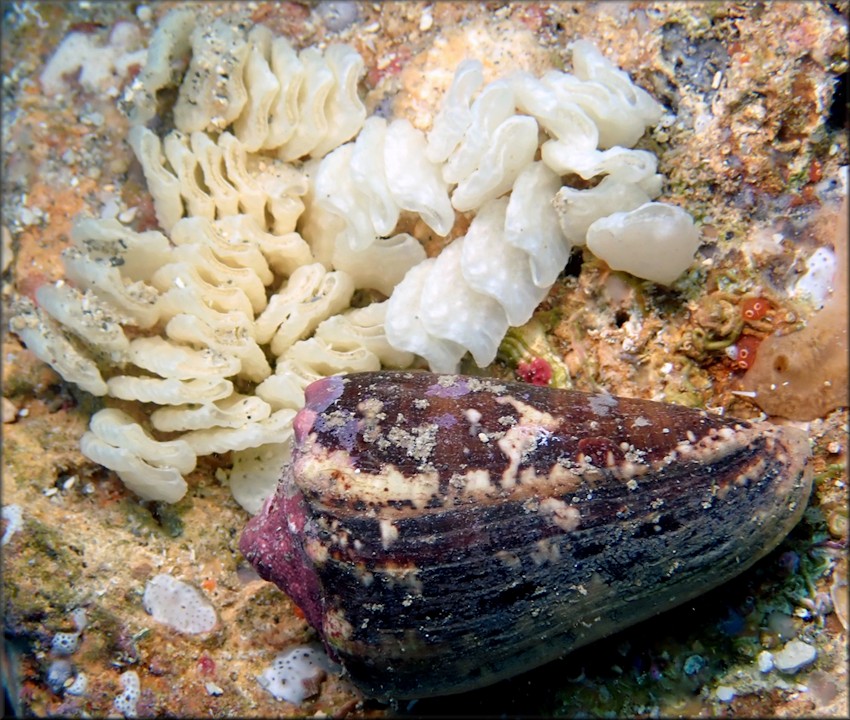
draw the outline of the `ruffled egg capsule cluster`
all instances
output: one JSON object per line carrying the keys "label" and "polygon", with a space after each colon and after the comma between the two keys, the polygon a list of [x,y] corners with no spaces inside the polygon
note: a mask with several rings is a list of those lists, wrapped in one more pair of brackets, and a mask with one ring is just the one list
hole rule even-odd
{"label": "ruffled egg capsule cluster", "polygon": [[[520,72],[484,85],[480,62],[464,61],[427,135],[405,119],[368,118],[357,88],[365,63],[350,46],[335,45],[298,51],[268,29],[180,8],[167,14],[153,33],[144,66],[126,98],[132,123],[128,139],[145,175],[161,230],[138,232],[115,220],[78,218],[63,260],[67,279],[38,289],[35,303],[20,297],[9,325],[33,352],[67,380],[104,399],[107,407],[94,417],[82,445],[85,455],[113,470],[142,498],[175,502],[183,496],[196,456],[233,452],[233,494],[253,513],[260,507],[289,456],[293,420],[309,383],[330,375],[410,366],[419,355],[434,369],[453,370],[468,350],[479,365],[490,363],[508,326],[524,324],[553,284],[572,247],[585,241],[615,268],[618,257],[650,257],[628,269],[666,283],[688,265],[697,239],[692,222],[680,209],[649,201],[661,191],[653,154],[630,148],[660,116],[660,106],[587,42],[572,44],[574,74],[552,71],[539,78]],[[467,213],[468,231],[432,259],[409,231],[419,219],[436,236],[452,236],[458,213]],[[152,129],[168,90],[175,89],[174,129],[162,136]],[[352,308],[359,290],[382,294],[390,299]],[[590,190],[563,187],[564,175],[600,182]],[[125,402],[118,417],[109,399]],[[186,71],[173,72],[187,58]]]}
{"label": "ruffled egg capsule cluster", "polygon": [[[678,207],[652,201],[662,187],[655,156],[646,151],[630,149],[648,127],[661,119],[662,107],[586,41],[571,43],[575,75],[551,70],[540,79],[518,72],[484,86],[480,62],[462,62],[427,140],[426,158],[441,165],[441,176],[451,189],[451,203],[457,211],[476,213],[465,236],[455,240],[438,258],[425,261],[410,271],[391,296],[386,324],[389,342],[426,358],[432,371],[456,372],[461,358],[468,350],[480,367],[490,364],[508,327],[525,324],[551,288],[574,246],[586,244],[612,267],[668,285],[690,265],[700,237],[690,216]],[[566,174],[601,183],[590,189],[575,189],[563,184]]]}

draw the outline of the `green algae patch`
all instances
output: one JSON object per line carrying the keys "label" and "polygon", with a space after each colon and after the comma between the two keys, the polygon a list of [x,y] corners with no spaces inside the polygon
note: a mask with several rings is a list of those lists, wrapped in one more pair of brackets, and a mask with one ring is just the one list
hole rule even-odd
{"label": "green algae patch", "polygon": [[30,623],[39,623],[70,611],[79,601],[79,583],[84,571],[83,550],[67,543],[60,531],[49,527],[37,519],[24,514],[24,528],[13,536],[4,550],[3,594],[6,623],[11,630],[33,631],[38,628],[30,627]]}

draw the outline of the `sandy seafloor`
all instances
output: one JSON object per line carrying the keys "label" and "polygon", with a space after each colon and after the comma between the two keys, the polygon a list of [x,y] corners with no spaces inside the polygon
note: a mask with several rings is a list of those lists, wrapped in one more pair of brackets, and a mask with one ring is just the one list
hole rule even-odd
{"label": "sandy seafloor", "polygon": [[[236,545],[247,516],[215,474],[228,458],[204,458],[190,478],[189,495],[173,507],[139,502],[116,477],[82,457],[77,444],[99,402],[62,381],[24,348],[3,322],[3,505],[20,508],[21,522],[3,545],[4,682],[12,704],[4,713],[78,717],[114,715],[122,671],[136,670],[141,680],[138,716],[370,716],[424,714],[630,716],[847,716],[847,408],[801,423],[812,436],[816,488],[804,521],[778,549],[731,583],[656,619],[519,677],[467,695],[386,705],[362,698],[345,679],[331,674],[301,707],[275,700],[255,679],[279,651],[312,637],[286,596],[248,571]],[[729,319],[747,296],[770,299],[770,315],[742,330],[757,340],[776,330],[787,332],[815,317],[811,302],[789,292],[816,248],[835,244],[833,218],[841,197],[840,166],[847,166],[847,1],[776,3],[342,3],[318,9],[306,3],[215,3],[213,14],[236,11],[291,37],[297,47],[337,41],[351,42],[365,56],[367,108],[388,108],[426,130],[455,66],[469,51],[484,60],[489,80],[515,68],[569,67],[568,41],[589,38],[665,105],[670,115],[638,145],[656,151],[667,181],[661,198],[686,207],[701,222],[704,241],[692,270],[670,290],[630,281],[587,254],[575,256],[540,309],[545,337],[534,340],[533,352],[563,364],[576,388],[679,402],[741,417],[757,417],[760,411],[732,390],[743,374],[730,357]],[[157,20],[175,3],[3,3],[3,305],[62,275],[61,254],[74,215],[119,216],[140,226],[153,220],[144,180],[125,140],[128,125],[116,102],[128,77],[96,93],[70,77],[60,95],[46,96],[38,80],[45,63],[68,32],[81,30],[105,41],[116,21],[135,22],[147,40]],[[219,612],[217,630],[200,636],[178,634],[154,622],[140,604],[145,582],[157,572],[169,572],[200,587]],[[84,607],[88,624],[72,656],[68,684],[83,673],[88,687],[77,696],[49,682],[54,634],[73,630],[73,612]],[[795,673],[760,672],[756,658],[797,638],[816,648],[816,660]],[[512,378],[516,359],[506,356],[485,372]]]}

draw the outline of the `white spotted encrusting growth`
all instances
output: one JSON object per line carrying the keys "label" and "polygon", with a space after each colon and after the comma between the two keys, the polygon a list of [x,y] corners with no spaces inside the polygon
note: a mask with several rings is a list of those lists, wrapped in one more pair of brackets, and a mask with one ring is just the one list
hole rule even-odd
{"label": "white spotted encrusting growth", "polygon": [[[76,218],[63,260],[66,278],[16,300],[9,326],[33,352],[69,382],[104,400],[81,444],[84,455],[112,470],[143,500],[177,502],[185,495],[198,455],[232,453],[231,487],[238,502],[257,513],[289,458],[295,413],[303,406],[306,385],[329,375],[411,366],[419,355],[435,369],[454,369],[468,350],[480,366],[491,362],[507,327],[525,323],[556,279],[574,244],[585,242],[615,268],[618,256],[643,258],[621,267],[661,282],[669,282],[690,263],[696,236],[691,219],[676,207],[651,202],[661,188],[654,155],[631,147],[661,114],[660,106],[586,42],[573,43],[574,75],[552,71],[539,79],[520,72],[484,86],[480,62],[464,61],[428,134],[402,118],[368,117],[358,87],[365,61],[347,44],[297,50],[266,27],[228,18],[210,19],[196,9],[180,8],[167,13],[153,33],[142,70],[122,100],[132,124],[127,138],[146,178],[160,229],[139,231],[114,219]],[[451,238],[460,212],[469,230],[431,259],[412,232]],[[564,186],[564,179],[577,176],[594,185],[588,190]],[[651,266],[675,258],[662,275]]]}
{"label": "white spotted encrusting growth", "polygon": [[120,675],[120,679],[122,688],[122,692],[116,696],[113,702],[113,706],[115,710],[126,718],[134,718],[138,717],[137,706],[140,695],[141,687],[140,679],[138,673],[132,670],[128,670]]}
{"label": "white spotted encrusting growth", "polygon": [[165,573],[153,577],[146,584],[142,601],[144,609],[158,622],[166,625],[182,633],[197,634],[209,632],[214,628],[217,622],[216,612],[212,605],[196,588]]}
{"label": "white spotted encrusting growth", "polygon": [[278,700],[300,705],[304,700],[317,694],[321,682],[334,665],[318,644],[309,644],[295,647],[276,656],[272,664],[257,676],[258,683]]}

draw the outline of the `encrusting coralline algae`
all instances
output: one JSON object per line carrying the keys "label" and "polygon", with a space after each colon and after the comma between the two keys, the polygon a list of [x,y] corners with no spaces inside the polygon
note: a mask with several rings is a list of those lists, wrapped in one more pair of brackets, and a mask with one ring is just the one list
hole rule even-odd
{"label": "encrusting coralline algae", "polygon": [[[138,232],[116,220],[77,219],[64,260],[68,281],[38,289],[36,305],[20,297],[9,325],[30,349],[71,382],[104,399],[108,407],[95,415],[81,445],[85,455],[113,470],[143,499],[175,502],[184,496],[195,456],[233,452],[235,495],[250,512],[257,512],[289,455],[293,418],[309,382],[331,374],[411,366],[419,355],[434,370],[454,370],[467,350],[481,367],[491,362],[508,327],[524,324],[547,293],[574,246],[584,242],[610,264],[662,283],[672,282],[690,263],[700,238],[686,211],[653,200],[662,191],[654,154],[630,148],[662,115],[662,107],[584,40],[572,44],[574,74],[551,70],[539,78],[517,71],[485,85],[478,60],[463,61],[429,134],[400,119],[367,118],[357,85],[365,63],[345,44],[299,50],[264,26],[219,19],[207,24],[185,7],[167,14],[153,34],[143,69],[124,99],[133,123],[128,139],[143,169],[162,230]],[[455,237],[438,257],[430,259],[414,236],[399,229],[418,217],[438,235],[452,238],[459,213],[472,220],[464,237]],[[148,127],[163,112],[162,90],[178,86],[173,130],[162,137]],[[145,420],[109,406],[111,397],[143,404]],[[390,299],[352,307],[355,294],[364,290]],[[586,190],[563,185],[565,176],[600,183]],[[171,64],[188,55],[188,69],[175,78]]]}

